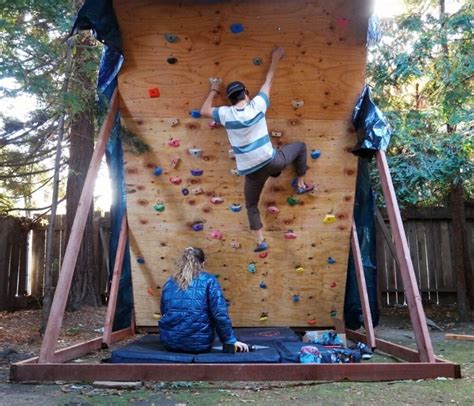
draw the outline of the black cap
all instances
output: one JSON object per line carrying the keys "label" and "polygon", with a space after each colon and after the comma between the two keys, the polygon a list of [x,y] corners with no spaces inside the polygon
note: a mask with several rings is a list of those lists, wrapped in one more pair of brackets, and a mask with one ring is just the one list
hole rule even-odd
{"label": "black cap", "polygon": [[237,92],[241,92],[241,91],[245,90],[245,85],[242,83],[238,81],[233,81],[235,82],[231,82],[227,87],[226,92],[228,98],[233,94]]}

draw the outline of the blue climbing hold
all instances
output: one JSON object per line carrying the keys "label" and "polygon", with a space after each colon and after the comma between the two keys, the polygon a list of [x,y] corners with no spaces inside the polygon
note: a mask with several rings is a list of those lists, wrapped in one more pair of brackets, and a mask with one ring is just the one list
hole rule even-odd
{"label": "blue climbing hold", "polygon": [[201,222],[197,222],[192,225],[193,232],[194,231],[202,231],[204,228],[204,224]]}
{"label": "blue climbing hold", "polygon": [[230,26],[230,31],[234,34],[238,34],[244,31],[244,27],[243,24],[239,23],[235,23],[231,25]]}
{"label": "blue climbing hold", "polygon": [[312,160],[313,159],[318,159],[321,155],[321,151],[319,150],[312,150],[310,155],[311,155]]}
{"label": "blue climbing hold", "polygon": [[182,188],[181,193],[185,196],[187,196],[189,193],[189,189],[185,188]]}
{"label": "blue climbing hold", "polygon": [[191,169],[191,171],[190,171],[192,176],[200,176],[202,175],[204,171],[200,169]]}
{"label": "blue climbing hold", "polygon": [[201,116],[200,110],[198,109],[192,109],[192,112],[191,110],[190,115],[194,118],[200,118]]}
{"label": "blue climbing hold", "polygon": [[298,180],[297,178],[293,178],[291,181],[291,185],[294,189],[295,188],[298,186]]}
{"label": "blue climbing hold", "polygon": [[143,264],[145,263],[145,259],[142,257],[137,257],[136,261],[138,262],[136,263]]}
{"label": "blue climbing hold", "polygon": [[238,204],[234,203],[230,205],[229,208],[232,212],[240,212],[242,208],[241,204]]}
{"label": "blue climbing hold", "polygon": [[295,302],[295,303],[300,301],[300,296],[298,295],[293,295],[292,297],[292,301]]}
{"label": "blue climbing hold", "polygon": [[336,262],[336,260],[334,258],[330,257],[328,257],[327,262],[329,264],[335,264]]}
{"label": "blue climbing hold", "polygon": [[249,263],[247,267],[247,271],[251,273],[255,273],[256,271],[256,264],[254,263]]}
{"label": "blue climbing hold", "polygon": [[267,288],[267,284],[266,286],[265,282],[261,281],[263,282],[260,282],[259,287],[263,289],[266,289]]}
{"label": "blue climbing hold", "polygon": [[162,168],[160,167],[156,167],[153,173],[154,173],[155,176],[160,176],[163,172]]}

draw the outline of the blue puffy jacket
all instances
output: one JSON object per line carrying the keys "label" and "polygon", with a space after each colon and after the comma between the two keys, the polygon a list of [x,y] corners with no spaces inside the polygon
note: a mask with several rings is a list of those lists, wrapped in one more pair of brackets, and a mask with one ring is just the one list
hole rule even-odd
{"label": "blue puffy jacket", "polygon": [[211,349],[216,331],[222,343],[231,344],[236,342],[228,312],[226,302],[221,288],[215,276],[205,272],[201,272],[198,277],[194,279],[186,290],[181,290],[172,277],[167,281],[163,288],[161,300],[161,318],[159,322],[160,334],[160,341],[170,350],[189,352],[205,352]]}

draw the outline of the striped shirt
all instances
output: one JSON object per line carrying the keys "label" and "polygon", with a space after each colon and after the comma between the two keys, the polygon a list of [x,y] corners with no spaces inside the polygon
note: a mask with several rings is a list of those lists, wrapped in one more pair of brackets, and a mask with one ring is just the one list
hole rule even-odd
{"label": "striped shirt", "polygon": [[229,141],[235,154],[237,168],[240,175],[246,175],[254,172],[271,162],[275,155],[275,151],[271,143],[265,118],[265,114],[269,104],[268,96],[264,92],[259,92],[246,106],[240,109],[235,106],[224,106],[213,109],[212,114],[215,121],[225,127]]}

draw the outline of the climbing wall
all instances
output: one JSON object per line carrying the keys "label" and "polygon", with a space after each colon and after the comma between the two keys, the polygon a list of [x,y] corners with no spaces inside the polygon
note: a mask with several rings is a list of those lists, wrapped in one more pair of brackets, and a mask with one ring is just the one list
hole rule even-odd
{"label": "climbing wall", "polygon": [[[115,0],[114,5],[123,35],[125,63],[118,79],[124,125],[151,149],[147,153],[135,154],[126,145],[125,162],[128,214],[136,320],[138,326],[156,326],[162,286],[174,271],[176,259],[186,246],[203,247],[207,256],[206,269],[218,276],[230,305],[229,309],[234,326],[331,326],[333,317],[342,317],[356,174],[356,159],[350,152],[357,138],[350,123],[351,112],[364,83],[366,54],[366,35],[370,0],[265,0],[201,1]],[[256,254],[254,236],[248,227],[243,196],[243,178],[233,174],[236,161],[229,156],[229,146],[224,128],[212,128],[210,121],[196,114],[209,91],[208,77],[219,76],[226,82],[242,80],[254,96],[264,80],[274,45],[281,46],[286,50],[275,77],[267,118],[269,130],[281,136],[272,138],[275,148],[297,140],[305,141],[309,151],[307,179],[315,183],[317,190],[310,195],[296,196],[291,182],[295,175],[290,167],[278,178],[269,178],[259,203],[269,247],[268,253]],[[227,101],[221,96],[216,99],[216,105],[224,105]]]}

